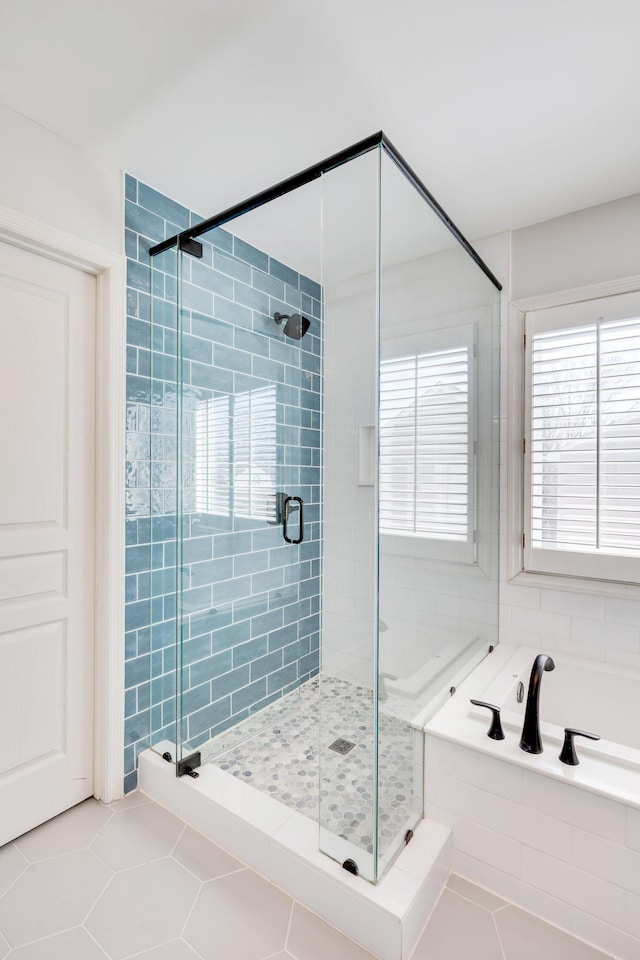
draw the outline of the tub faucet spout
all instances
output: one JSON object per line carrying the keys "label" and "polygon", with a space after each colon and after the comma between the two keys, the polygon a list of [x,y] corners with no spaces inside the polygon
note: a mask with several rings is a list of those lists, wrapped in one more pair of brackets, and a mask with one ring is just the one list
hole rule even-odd
{"label": "tub faucet spout", "polygon": [[519,746],[523,751],[537,755],[543,751],[540,729],[539,710],[539,701],[543,671],[551,671],[555,669],[555,664],[552,658],[545,654],[538,654],[535,659],[531,671],[522,733]]}

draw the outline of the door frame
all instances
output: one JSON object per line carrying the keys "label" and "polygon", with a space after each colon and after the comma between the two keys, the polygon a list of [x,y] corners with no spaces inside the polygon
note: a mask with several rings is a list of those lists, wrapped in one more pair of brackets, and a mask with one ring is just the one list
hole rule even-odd
{"label": "door frame", "polygon": [[119,254],[0,205],[0,240],[96,276],[96,468],[95,497],[95,612],[94,703],[94,796],[106,803],[123,797],[124,787],[124,544],[125,510],[124,487],[125,440],[124,436],[126,355],[125,257]]}

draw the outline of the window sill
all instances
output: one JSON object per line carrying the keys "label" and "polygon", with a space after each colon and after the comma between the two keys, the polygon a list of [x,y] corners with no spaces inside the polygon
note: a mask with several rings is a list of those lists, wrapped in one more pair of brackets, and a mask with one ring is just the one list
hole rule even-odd
{"label": "window sill", "polygon": [[635,599],[640,599],[640,584],[559,575],[555,574],[536,573],[521,571],[508,578],[508,582],[515,585],[535,587],[544,589],[563,590],[569,592],[593,595],[594,593],[605,597]]}

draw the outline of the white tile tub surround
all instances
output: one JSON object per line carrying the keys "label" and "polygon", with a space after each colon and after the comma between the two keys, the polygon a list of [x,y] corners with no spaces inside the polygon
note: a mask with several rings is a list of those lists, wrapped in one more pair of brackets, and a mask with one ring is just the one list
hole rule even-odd
{"label": "white tile tub surround", "polygon": [[453,830],[453,870],[622,960],[637,960],[640,953],[640,769],[621,769],[596,753],[577,749],[582,762],[576,768],[560,764],[558,739],[551,740],[543,722],[544,753],[532,757],[518,747],[520,730],[505,724],[506,740],[493,742],[486,735],[486,711],[469,710],[469,697],[483,698],[483,694],[514,655],[514,649],[501,644],[459,687],[457,693],[426,727],[426,813]]}
{"label": "white tile tub surround", "polygon": [[[501,642],[541,646],[551,654],[559,652],[620,666],[640,669],[640,599],[598,595],[596,585],[591,585],[592,593],[586,593],[507,582],[501,585],[500,630]],[[637,595],[638,588],[620,584],[620,589]]]}
{"label": "white tile tub surround", "polygon": [[431,821],[422,821],[416,830],[412,841],[402,852],[381,883],[375,886],[346,872],[342,867],[318,851],[318,826],[310,820],[209,764],[201,768],[199,779],[176,778],[173,765],[165,762],[152,750],[140,755],[139,773],[141,789],[163,806],[294,897],[382,960],[407,960],[414,948],[448,877],[451,857],[450,829]]}

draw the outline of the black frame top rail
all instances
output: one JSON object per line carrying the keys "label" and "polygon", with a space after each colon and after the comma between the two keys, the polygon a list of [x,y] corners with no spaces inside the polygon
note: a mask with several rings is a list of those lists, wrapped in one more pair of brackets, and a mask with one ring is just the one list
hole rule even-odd
{"label": "black frame top rail", "polygon": [[151,247],[149,253],[152,257],[176,246],[180,247],[184,241],[195,238],[240,216],[317,179],[329,171],[381,145],[388,155],[469,255],[500,292],[502,285],[414,171],[382,131],[378,132],[259,193]]}

